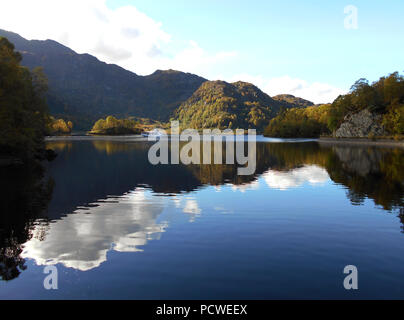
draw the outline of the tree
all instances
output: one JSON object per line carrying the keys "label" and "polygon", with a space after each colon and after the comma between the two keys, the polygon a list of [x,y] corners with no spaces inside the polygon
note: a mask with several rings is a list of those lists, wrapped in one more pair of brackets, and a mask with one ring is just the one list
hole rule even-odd
{"label": "tree", "polygon": [[327,121],[329,114],[330,105],[323,105],[319,106],[315,106],[304,108],[294,108],[283,110],[278,114],[278,116],[271,120],[264,133],[264,136],[289,138],[302,137],[306,138],[317,137],[323,134],[329,133],[327,126]]}
{"label": "tree", "polygon": [[49,120],[47,133],[50,135],[63,135],[70,134],[72,130],[73,126],[73,124],[71,121],[67,121],[67,122],[63,119],[56,119],[50,115]]}
{"label": "tree", "polygon": [[343,121],[345,116],[350,113],[356,113],[366,109],[383,115],[383,124],[390,134],[404,134],[404,116],[403,112],[404,104],[404,77],[397,72],[394,72],[386,77],[382,77],[377,81],[370,85],[367,80],[362,78],[355,82],[348,94],[339,96],[332,104],[328,121],[328,128],[332,131],[336,131]]}
{"label": "tree", "polygon": [[101,119],[96,122],[90,132],[92,134],[113,134],[111,135],[118,134],[116,135],[123,134],[136,134],[141,132],[141,130],[138,122],[134,120],[130,119],[118,119],[113,116],[108,116],[105,120]]}
{"label": "tree", "polygon": [[10,156],[17,157],[23,160],[43,158],[45,153],[44,137],[46,132],[48,119],[47,107],[45,101],[44,94],[46,90],[46,79],[40,69],[33,70],[33,72],[26,68],[20,65],[21,59],[21,55],[14,50],[14,45],[5,38],[0,36],[0,154]]}

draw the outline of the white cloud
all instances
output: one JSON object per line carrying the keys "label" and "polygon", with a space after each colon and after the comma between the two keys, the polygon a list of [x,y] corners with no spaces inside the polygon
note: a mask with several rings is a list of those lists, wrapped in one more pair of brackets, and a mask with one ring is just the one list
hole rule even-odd
{"label": "white cloud", "polygon": [[[228,61],[228,59],[232,58],[238,55],[236,51],[223,51],[212,54],[210,54],[200,47],[196,41],[191,40],[187,45],[189,46],[176,55],[171,60],[167,59],[162,61],[174,69],[178,70],[191,71],[194,73],[205,74],[207,68],[209,69],[216,64]],[[197,72],[194,70],[198,70]]]}
{"label": "white cloud", "polygon": [[236,55],[234,51],[210,53],[203,49],[194,41],[189,41],[186,46],[171,54],[169,47],[173,41],[173,37],[163,30],[161,23],[154,20],[130,5],[112,10],[106,6],[105,0],[36,0],[14,0],[2,5],[2,10],[0,10],[0,28],[19,33],[25,38],[42,40],[53,39],[71,48],[79,53],[89,53],[108,63],[114,63],[139,74],[149,74],[158,69],[174,69],[206,75],[206,68]]}
{"label": "white cloud", "polygon": [[[129,5],[112,10],[106,6],[106,0],[19,0],[7,1],[3,0],[0,12],[0,28],[15,32],[28,39],[53,39],[71,48],[79,53],[89,53],[106,62],[117,64],[138,74],[144,75],[149,74],[158,69],[173,69],[198,74],[209,79],[227,64],[236,72],[233,62],[238,53],[233,50],[226,51],[210,52],[200,46],[196,41],[190,40],[185,43],[166,32],[162,24],[143,13],[133,6]],[[251,82],[255,84],[271,96],[283,93],[289,93],[319,103],[330,102],[345,91],[325,83],[309,83],[303,80],[286,76],[275,78],[243,74],[224,79],[231,82],[241,80]]]}
{"label": "white cloud", "polygon": [[316,82],[310,83],[304,80],[290,77],[286,75],[281,77],[271,78],[267,78],[260,75],[256,76],[245,74],[239,74],[230,78],[228,81],[232,82],[240,80],[253,83],[270,96],[274,96],[280,94],[289,94],[309,100],[317,104],[322,103],[327,103],[331,102],[341,94],[345,94],[346,90],[341,89],[325,83]]}

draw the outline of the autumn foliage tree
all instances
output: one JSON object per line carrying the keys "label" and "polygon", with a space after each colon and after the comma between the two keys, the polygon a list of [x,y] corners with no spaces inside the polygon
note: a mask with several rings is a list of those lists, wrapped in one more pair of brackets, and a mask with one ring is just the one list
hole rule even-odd
{"label": "autumn foliage tree", "polygon": [[293,138],[298,137],[311,138],[321,136],[319,135],[329,133],[327,122],[330,105],[322,105],[320,106],[313,106],[305,108],[292,108],[281,111],[275,118],[271,120],[269,124],[264,131],[264,135],[271,137]]}
{"label": "autumn foliage tree", "polygon": [[92,134],[109,134],[113,135],[126,134],[136,134],[142,132],[137,121],[130,119],[118,119],[113,116],[109,116],[105,119],[101,119],[96,122],[90,132]]}
{"label": "autumn foliage tree", "polygon": [[356,113],[366,109],[379,114],[383,114],[383,123],[385,127],[390,134],[404,134],[404,77],[397,72],[394,72],[386,77],[382,77],[377,81],[371,84],[365,79],[359,79],[351,88],[348,94],[339,96],[333,103],[330,110],[329,126],[330,130],[335,131],[340,126],[343,121],[345,116],[350,113]]}
{"label": "autumn foliage tree", "polygon": [[72,121],[66,121],[63,119],[55,119],[55,118],[51,116],[48,125],[48,134],[51,135],[64,135],[72,133],[73,125]]}
{"label": "autumn foliage tree", "polygon": [[271,120],[265,131],[265,135],[277,137],[317,137],[322,134],[330,134],[339,128],[347,115],[357,113],[365,109],[367,109],[373,113],[381,114],[383,119],[382,123],[387,131],[390,135],[399,136],[404,134],[404,77],[397,72],[395,72],[386,77],[382,77],[377,81],[371,84],[365,79],[360,79],[354,83],[348,94],[338,96],[331,105],[315,106],[304,108],[293,108],[279,113],[278,116]]}

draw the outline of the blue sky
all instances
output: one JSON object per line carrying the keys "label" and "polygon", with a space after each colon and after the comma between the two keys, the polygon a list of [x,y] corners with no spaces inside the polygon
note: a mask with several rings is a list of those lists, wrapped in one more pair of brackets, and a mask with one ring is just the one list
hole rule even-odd
{"label": "blue sky", "polygon": [[[403,72],[404,32],[404,1],[393,0],[381,1],[312,1],[206,0],[202,1],[182,0],[84,0],[79,2],[60,0],[54,10],[59,10],[60,16],[55,12],[57,28],[49,28],[49,22],[47,26],[33,25],[16,16],[13,21],[3,22],[8,17],[0,15],[0,28],[7,28],[20,33],[28,38],[50,38],[59,41],[80,53],[87,52],[106,62],[118,64],[139,74],[148,74],[157,69],[171,68],[199,74],[211,80],[222,79],[228,81],[243,80],[253,82],[269,94],[290,93],[319,102],[327,102],[348,89],[357,79],[364,77],[373,82],[381,76],[396,71]],[[354,5],[358,11],[358,29],[348,29],[344,28],[344,8],[348,5]],[[48,14],[52,12],[50,0],[39,1],[31,10],[43,11],[40,4],[46,5]],[[10,3],[10,13],[3,9],[3,14],[9,16],[12,8]],[[96,12],[95,20],[88,19]],[[64,9],[58,9],[65,2]]]}
{"label": "blue sky", "polygon": [[[164,29],[179,41],[194,40],[207,50],[236,50],[241,55],[236,68],[238,73],[243,72],[265,74],[272,77],[277,77],[287,74],[310,81],[321,81],[344,87],[349,86],[361,76],[374,80],[387,73],[404,70],[404,1],[301,1],[213,0],[195,1],[179,0],[175,1],[141,0],[113,0],[106,2],[113,8],[131,4],[163,24]],[[344,29],[344,7],[351,3],[358,8],[358,30],[348,30]],[[235,70],[225,70],[230,76]]]}

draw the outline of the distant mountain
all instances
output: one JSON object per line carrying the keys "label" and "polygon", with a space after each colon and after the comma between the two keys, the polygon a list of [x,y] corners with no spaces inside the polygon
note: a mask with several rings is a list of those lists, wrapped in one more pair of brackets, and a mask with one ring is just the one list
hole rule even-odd
{"label": "distant mountain", "polygon": [[270,119],[276,116],[279,111],[282,107],[293,107],[293,105],[275,100],[250,83],[242,82],[229,83],[222,81],[208,81],[203,83],[193,95],[178,108],[175,117],[179,120],[182,127],[199,128],[218,128],[222,129],[229,128],[241,128],[245,129],[250,128],[255,128],[261,132],[268,124]]}
{"label": "distant mountain", "polygon": [[209,127],[256,128],[261,131],[281,108],[304,107],[313,106],[312,102],[289,95],[279,95],[272,98],[253,85],[245,82],[228,83],[221,81],[209,81],[196,75],[172,70],[158,70],[149,76],[140,76],[113,64],[107,64],[88,54],[79,54],[67,47],[53,40],[28,40],[15,33],[6,31],[0,29],[0,36],[6,37],[23,56],[22,65],[31,68],[42,66],[48,79],[49,87],[47,98],[50,113],[55,117],[73,121],[75,129],[90,129],[95,121],[110,115],[120,118],[147,118],[164,122],[173,117],[180,119],[184,125],[202,128]]}
{"label": "distant mountain", "polygon": [[296,97],[292,95],[288,94],[281,94],[273,97],[273,99],[274,99],[281,102],[285,102],[288,108],[291,105],[293,105],[293,107],[299,107],[304,108],[312,106],[314,106],[314,103],[310,101],[306,100],[302,98]]}
{"label": "distant mountain", "polygon": [[147,76],[139,76],[116,65],[107,64],[88,54],[79,54],[57,42],[52,40],[41,41],[37,40],[29,41],[15,33],[0,30],[0,35],[9,39],[22,54],[23,58],[22,65],[32,68],[39,66],[43,67],[49,82],[48,103],[51,114],[73,121],[76,128],[90,128],[95,120],[111,115],[122,117],[136,116],[166,121],[177,107],[191,95],[207,79],[191,74],[172,70],[164,71],[159,71]]}

